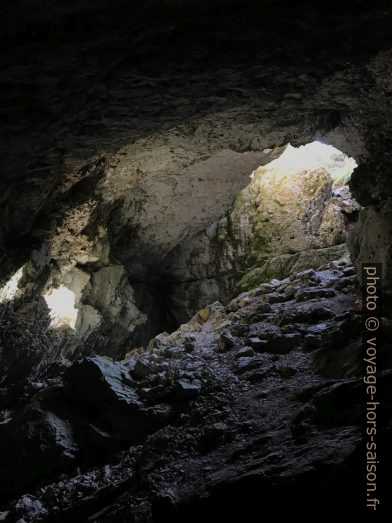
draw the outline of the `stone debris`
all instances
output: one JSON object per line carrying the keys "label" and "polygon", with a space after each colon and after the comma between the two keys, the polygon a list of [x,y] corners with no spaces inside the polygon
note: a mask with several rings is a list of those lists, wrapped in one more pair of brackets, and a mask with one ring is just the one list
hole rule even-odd
{"label": "stone debris", "polygon": [[[313,463],[337,464],[350,455],[359,440],[356,413],[350,406],[357,396],[355,372],[359,372],[358,361],[359,316],[355,309],[357,287],[350,262],[334,262],[319,271],[301,271],[284,280],[263,284],[234,300],[226,306],[214,303],[198,313],[187,323],[171,334],[164,333],[152,339],[147,349],[131,351],[123,361],[115,362],[101,356],[85,357],[68,368],[61,379],[53,382],[31,382],[26,389],[25,408],[15,415],[12,410],[2,412],[0,435],[2,442],[7,441],[7,452],[1,459],[2,474],[1,485],[5,492],[23,490],[7,510],[26,521],[38,521],[48,513],[66,515],[90,500],[97,502],[109,488],[121,495],[124,485],[131,485],[138,493],[133,503],[150,504],[148,490],[131,482],[136,471],[155,482],[159,492],[160,503],[185,503],[179,481],[181,470],[193,471],[194,479],[186,480],[186,490],[196,492],[199,482],[214,486],[235,476],[239,482],[245,470],[239,463],[228,468],[224,456],[241,453],[244,465],[274,478],[279,493],[281,471],[288,465],[294,477]],[[68,471],[69,462],[75,464],[104,451],[116,456],[115,461],[76,475]],[[53,481],[35,491],[33,487],[42,472],[53,474]],[[296,457],[297,442],[309,437],[308,452]],[[348,437],[353,444],[341,447],[338,456],[331,457],[340,437]],[[22,475],[27,459],[33,464],[37,456],[41,467]],[[331,406],[344,397],[347,407],[334,416]],[[284,456],[272,450],[283,438],[287,442]],[[144,456],[138,468],[130,464],[130,456]],[[249,419],[249,432],[242,430],[244,409]],[[111,487],[108,480],[116,470],[121,471]],[[28,458],[19,456],[21,448],[29,449]],[[222,456],[215,455],[212,469],[207,458],[215,452]],[[336,427],[336,435],[324,431],[329,427]],[[220,325],[229,321],[230,327],[222,330]],[[54,400],[57,406],[55,412],[49,409]],[[130,447],[130,454],[121,450],[124,445]],[[269,436],[263,432],[268,419]],[[336,283],[345,282],[341,292]],[[274,299],[277,295],[286,297],[284,301]],[[172,494],[167,497],[169,483]]]}
{"label": "stone debris", "polygon": [[[357,282],[350,263],[342,260],[328,264],[320,270],[299,271],[288,278],[265,283],[231,301],[226,307],[215,301],[172,333],[162,333],[151,340],[147,348],[132,351],[120,362],[97,355],[83,358],[69,367],[59,380],[31,381],[25,389],[25,407],[15,415],[12,409],[2,411],[0,439],[7,442],[7,455],[3,456],[1,486],[6,493],[12,490],[20,493],[3,514],[28,521],[44,521],[47,514],[71,517],[90,503],[103,507],[100,501],[110,492],[116,502],[107,506],[102,514],[121,512],[126,489],[132,488],[132,505],[141,513],[153,504],[149,484],[153,481],[157,503],[170,506],[174,512],[187,503],[185,492],[208,497],[214,489],[233,480],[241,483],[250,469],[257,484],[266,477],[273,478],[277,497],[282,487],[282,470],[289,470],[293,478],[300,478],[303,470],[315,463],[338,467],[354,452],[360,440],[356,404],[359,392],[357,375],[360,371],[358,296]],[[94,460],[104,452],[116,458],[76,474],[69,472],[69,465]],[[52,474],[53,480],[37,489],[33,486],[40,480],[39,471]],[[36,455],[40,462],[40,469],[30,468],[30,474],[21,475],[28,459],[33,464]],[[141,473],[148,482],[143,486],[133,479]],[[18,458],[20,448],[29,449],[29,457]],[[318,464],[318,481],[328,481]],[[340,400],[348,407],[339,410],[335,406]],[[243,422],[245,412],[248,420],[246,431]],[[277,451],[284,440],[285,452]]]}

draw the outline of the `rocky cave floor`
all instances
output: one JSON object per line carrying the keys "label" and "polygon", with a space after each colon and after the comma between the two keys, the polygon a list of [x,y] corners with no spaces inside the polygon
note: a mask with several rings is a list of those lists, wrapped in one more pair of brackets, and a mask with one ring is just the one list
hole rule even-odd
{"label": "rocky cave floor", "polygon": [[[38,383],[29,383],[19,401],[2,412],[0,436],[7,454],[1,475],[1,488],[6,497],[1,519],[8,521],[194,521],[216,514],[229,520],[252,510],[273,509],[276,515],[285,509],[303,514],[314,509],[325,513],[333,501],[358,496],[359,467],[358,458],[361,436],[362,397],[359,289],[354,268],[346,256],[316,270],[308,269],[283,280],[273,280],[235,298],[226,307],[217,302],[200,311],[187,323],[171,334],[163,333],[152,340],[147,349],[132,350],[120,363],[101,356],[87,357],[71,365],[62,376]],[[380,379],[387,385],[392,379],[391,371],[385,371]],[[391,332],[390,322],[384,321],[385,332]]]}

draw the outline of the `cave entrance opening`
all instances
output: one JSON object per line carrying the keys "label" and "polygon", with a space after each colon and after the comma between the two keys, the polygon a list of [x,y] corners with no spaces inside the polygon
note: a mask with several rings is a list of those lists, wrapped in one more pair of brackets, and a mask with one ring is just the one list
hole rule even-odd
{"label": "cave entrance opening", "polygon": [[[107,315],[106,329],[115,329],[121,339],[119,345],[126,347],[146,345],[151,338],[163,331],[171,332],[187,321],[198,311],[215,301],[226,304],[234,297],[273,279],[282,280],[290,276],[293,272],[309,268],[316,269],[332,260],[348,256],[346,240],[350,226],[355,222],[360,208],[351,195],[347,184],[357,164],[355,160],[331,145],[315,141],[298,147],[290,145],[264,152],[268,162],[251,172],[249,184],[235,196],[229,207],[218,220],[181,241],[143,282],[129,281],[125,269],[117,265],[102,268],[91,275],[76,268],[56,286],[48,285],[42,295],[47,307],[49,327],[56,330],[69,327],[71,334],[81,338],[87,333],[102,330],[102,316]],[[13,302],[24,291],[27,269],[21,267],[0,290],[0,303]],[[122,332],[115,318],[120,310],[124,328]],[[217,185],[210,197],[218,198],[220,189]],[[87,300],[83,289],[90,287]],[[103,294],[109,303],[101,303]]]}
{"label": "cave entrance opening", "polygon": [[346,244],[347,235],[350,227],[356,220],[360,207],[351,195],[348,183],[357,164],[355,160],[329,144],[316,141],[297,147],[290,144],[276,151],[276,159],[254,170],[250,176],[250,182],[236,197],[227,212],[215,223],[182,242],[170,254],[162,265],[161,281],[166,299],[161,302],[166,319],[168,330],[189,320],[194,313],[216,300],[226,303],[235,296],[270,280],[288,278],[292,272],[311,268],[316,269],[333,260],[349,256]]}

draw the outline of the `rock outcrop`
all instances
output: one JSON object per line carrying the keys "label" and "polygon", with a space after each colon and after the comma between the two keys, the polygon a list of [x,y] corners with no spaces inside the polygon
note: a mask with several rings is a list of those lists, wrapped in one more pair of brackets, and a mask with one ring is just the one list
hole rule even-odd
{"label": "rock outcrop", "polygon": [[[21,496],[9,505],[5,513],[8,520],[18,517],[28,521],[39,521],[89,518],[95,521],[183,521],[219,511],[222,515],[249,514],[262,499],[263,507],[280,512],[279,499],[285,496],[293,510],[309,515],[322,508],[327,511],[331,493],[351,510],[358,479],[362,410],[360,316],[358,305],[358,284],[353,268],[345,258],[317,270],[300,271],[283,280],[273,280],[241,294],[225,307],[217,301],[202,310],[172,334],[163,333],[152,340],[147,350],[131,351],[123,361],[114,363],[100,356],[85,358],[71,366],[57,383],[42,383],[20,395],[23,410],[9,404],[0,428],[0,437],[9,434],[6,454],[1,457],[3,493],[10,489]],[[390,387],[391,377],[390,339],[386,338],[383,348],[384,373],[379,376],[379,386]],[[21,448],[29,452],[18,460],[13,458]],[[34,486],[44,473],[46,480],[37,491]],[[305,491],[310,495],[304,508],[300,494]],[[339,493],[335,486],[348,483],[351,487]],[[380,426],[379,430],[387,438],[391,428]],[[27,459],[31,461],[30,475],[24,474]],[[33,467],[37,459],[49,467]],[[385,329],[389,332],[391,323],[385,320]],[[83,467],[74,472],[71,463]]]}
{"label": "rock outcrop", "polygon": [[[355,221],[360,207],[352,198],[346,184],[355,166],[355,162],[335,149],[316,143],[298,149],[288,146],[279,159],[254,171],[250,184],[238,194],[232,206],[222,218],[204,230],[186,240],[170,253],[163,264],[163,270],[168,281],[172,282],[168,303],[177,322],[184,322],[199,308],[216,299],[226,302],[237,293],[274,278],[286,278],[293,269],[317,268],[344,253],[344,244],[351,223]],[[312,158],[316,151],[320,157]]]}
{"label": "rock outcrop", "polygon": [[[390,462],[391,366],[392,237],[391,222],[391,33],[392,11],[388,2],[352,0],[328,8],[319,2],[258,1],[106,0],[60,1],[48,9],[48,3],[17,0],[1,11],[0,85],[0,363],[0,521],[89,521],[147,523],[248,519],[264,510],[318,519],[341,504],[354,516],[363,479],[361,359],[359,283],[361,263],[371,261],[383,263],[384,316],[378,381],[384,393],[378,435],[384,465]],[[312,166],[275,178],[267,166],[289,149],[316,142],[338,148],[334,163],[345,165],[346,155],[358,164],[349,180],[346,172],[336,178],[331,167]]]}
{"label": "rock outcrop", "polygon": [[[299,145],[319,140],[337,147],[360,164],[350,181],[353,195],[363,208],[360,225],[352,230],[352,254],[358,267],[370,251],[382,257],[386,293],[390,286],[389,172],[390,96],[388,31],[390,26],[390,12],[373,5],[358,10],[350,4],[337,13],[289,6],[284,2],[231,2],[192,7],[189,17],[184,6],[135,5],[132,16],[120,0],[117,8],[88,0],[77,6],[58,6],[49,20],[42,6],[27,16],[13,7],[4,19],[1,90],[6,98],[1,129],[1,237],[2,275],[4,283],[26,263],[37,275],[27,283],[36,285],[38,294],[66,285],[80,269],[91,284],[113,266],[124,272],[123,289],[116,288],[116,306],[106,304],[103,311],[81,298],[82,344],[102,353],[118,354],[130,344],[137,346],[176,323],[164,313],[176,305],[165,301],[168,282],[160,276],[163,260],[191,236],[206,231],[226,213],[236,195],[247,185],[250,172],[274,159],[288,143]],[[186,281],[197,304],[215,299],[222,291],[210,277],[200,283]],[[326,213],[327,224],[336,214],[332,205]],[[376,223],[380,233],[374,234],[369,223]],[[335,232],[322,228],[325,239]],[[8,23],[13,13],[19,24]],[[86,342],[93,330],[97,339]],[[279,30],[287,23],[287,31]]]}
{"label": "rock outcrop", "polygon": [[[224,216],[193,236],[190,231],[199,229],[206,220],[205,214],[199,215],[195,206],[192,222],[183,241],[184,231],[169,227],[171,246],[178,242],[158,267],[147,262],[141,269],[147,282],[130,283],[130,272],[139,270],[136,265],[127,271],[123,264],[110,264],[107,237],[98,233],[106,228],[95,224],[90,242],[84,232],[91,215],[70,211],[46,250],[34,251],[30,259],[5,286],[2,292],[5,304],[15,302],[12,321],[22,314],[25,307],[35,308],[46,319],[41,297],[45,299],[51,321],[48,328],[65,331],[67,351],[57,348],[57,359],[72,361],[81,353],[88,354],[86,347],[93,346],[93,352],[118,357],[124,354],[129,347],[144,344],[159,330],[171,330],[191,317],[195,311],[216,300],[226,303],[236,294],[276,277],[283,279],[292,271],[318,267],[345,253],[345,241],[349,227],[355,221],[360,207],[352,198],[346,184],[355,166],[355,161],[331,147],[316,142],[297,149],[289,145],[278,159],[253,172],[250,184],[238,194]],[[39,351],[25,362],[31,361],[33,369],[45,361],[45,351]],[[4,353],[3,368],[14,367],[12,348]],[[186,214],[184,199],[172,212]],[[155,229],[154,223],[144,224],[147,236]],[[87,194],[82,191],[76,198],[85,200]],[[160,209],[167,214],[167,219],[171,219],[169,210]],[[147,203],[155,200],[149,192]],[[97,202],[89,208],[95,209]]]}

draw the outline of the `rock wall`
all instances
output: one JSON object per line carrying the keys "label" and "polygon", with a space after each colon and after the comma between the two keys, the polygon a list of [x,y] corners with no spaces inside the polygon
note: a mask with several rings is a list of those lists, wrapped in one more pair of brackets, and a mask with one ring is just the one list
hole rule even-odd
{"label": "rock wall", "polygon": [[[221,219],[183,242],[167,256],[163,265],[163,274],[171,282],[168,304],[178,323],[187,321],[195,311],[216,300],[226,302],[238,293],[275,278],[285,278],[294,270],[317,268],[344,253],[347,233],[355,221],[360,207],[352,198],[346,184],[355,166],[355,162],[332,148],[315,143],[298,149],[288,146],[278,160],[254,171],[250,184],[238,194],[232,206]],[[313,150],[319,151],[320,158],[312,162]],[[314,163],[307,170],[301,163]],[[321,151],[326,155],[323,161]]]}
{"label": "rock wall", "polygon": [[[203,233],[226,212],[238,192],[247,185],[249,172],[267,163],[289,142],[296,146],[321,139],[356,159],[359,165],[351,181],[352,193],[365,210],[359,226],[353,229],[352,251],[357,264],[366,256],[374,237],[369,218],[375,214],[383,244],[389,244],[387,213],[390,198],[388,138],[391,129],[390,110],[389,40],[390,13],[372,4],[358,14],[352,5],[337,13],[290,6],[287,2],[243,3],[234,1],[184,16],[187,8],[138,6],[130,17],[122,1],[116,7],[87,0],[76,7],[61,2],[49,18],[44,8],[18,10],[14,5],[4,19],[1,90],[5,100],[1,130],[1,272],[4,284],[26,263],[28,277],[21,285],[39,301],[42,294],[70,281],[82,270],[88,283],[74,298],[84,303],[83,332],[103,319],[105,338],[83,340],[84,349],[116,354],[127,346],[140,344],[167,324],[165,297],[157,308],[157,296],[165,294],[169,282],[160,276],[163,260],[190,236]],[[113,266],[126,273],[116,293],[102,309],[90,304],[87,295],[97,273],[109,275]],[[191,281],[190,292],[213,299],[219,290],[208,276],[198,291]],[[389,249],[380,245],[373,251],[383,256],[386,289],[390,289]],[[145,315],[154,319],[154,329],[144,322]],[[122,295],[132,310],[117,302]],[[13,15],[19,24],[9,23]],[[135,329],[128,323],[135,317]]]}
{"label": "rock wall", "polygon": [[[287,514],[282,498],[290,502],[290,513],[315,518],[321,512],[330,513],[332,497],[339,505],[339,510],[361,513],[358,495],[361,490],[361,434],[362,398],[360,320],[356,272],[348,259],[329,262],[321,271],[300,271],[283,280],[273,280],[241,294],[225,307],[216,302],[198,312],[189,322],[170,334],[163,333],[152,340],[147,350],[133,350],[121,361],[113,362],[101,356],[91,356],[74,363],[60,378],[30,383],[2,415],[0,426],[0,440],[8,449],[0,455],[0,480],[2,500],[13,498],[3,506],[5,521],[93,520],[105,522],[141,522],[194,521],[224,514],[226,521],[235,521],[240,515],[250,521],[261,505],[279,515]],[[380,354],[383,358],[385,371],[378,379],[378,386],[389,391],[391,384],[391,322],[385,321],[385,337]],[[390,459],[391,428],[386,417],[380,417],[377,444],[382,445],[384,460]],[[390,409],[391,400],[387,394],[384,400],[385,409]],[[303,498],[305,492],[310,496],[304,507]]]}
{"label": "rock wall", "polygon": [[[343,504],[351,518],[357,510],[363,470],[360,427],[363,409],[363,385],[361,381],[360,298],[356,272],[345,253],[341,225],[343,215],[349,223],[348,246],[356,268],[369,259],[382,262],[385,296],[391,295],[391,114],[392,11],[388,0],[350,0],[335,6],[308,0],[218,0],[214,2],[94,0],[43,2],[16,0],[0,11],[0,279],[0,445],[1,520],[10,521],[91,521],[141,523],[254,518],[254,512],[318,519]],[[307,189],[298,178],[298,194],[283,183],[284,207],[290,206],[290,216],[267,187],[268,200],[263,199],[262,175],[249,185],[249,174],[276,159],[289,142],[296,147],[317,140],[334,146],[358,162],[348,186],[361,208],[359,212],[344,188],[334,186],[327,172],[309,168],[304,175],[319,181],[314,195],[302,198]],[[380,354],[383,370],[378,378],[386,414],[391,412],[391,307],[385,302]],[[382,466],[391,469],[389,416],[379,417],[378,433]],[[201,303],[238,292],[242,294],[224,304],[215,302],[197,312],[187,324],[177,327]],[[389,501],[388,482],[380,483],[380,498]],[[313,265],[321,270],[300,270]]]}
{"label": "rock wall", "polygon": [[[6,302],[35,296],[35,306],[45,315],[39,296],[44,296],[51,320],[49,328],[67,330],[67,352],[61,355],[71,360],[81,353],[97,352],[117,357],[138,344],[144,344],[159,331],[173,329],[190,318],[195,311],[216,300],[227,301],[240,292],[276,277],[285,278],[294,270],[318,267],[345,253],[346,226],[354,220],[359,208],[345,185],[355,165],[354,161],[335,149],[316,143],[297,149],[290,146],[257,154],[222,153],[189,169],[180,176],[146,177],[139,181],[131,179],[127,204],[109,214],[104,210],[117,202],[119,187],[124,187],[128,163],[118,162],[115,173],[107,174],[109,167],[100,160],[87,170],[83,179],[67,190],[63,196],[63,205],[55,232],[18,272],[20,276],[11,295],[7,284],[3,293]],[[264,161],[280,157],[253,171],[251,183],[238,194],[234,194],[247,175],[242,171],[259,159]],[[131,226],[134,232],[133,244],[128,244],[123,237]],[[112,263],[114,251],[123,263]],[[10,364],[6,356],[4,369]],[[44,357],[37,353],[37,362]],[[218,187],[220,193],[212,196]]]}
{"label": "rock wall", "polygon": [[354,228],[349,238],[349,246],[359,274],[360,273],[362,263],[373,262],[382,263],[382,268],[383,288],[388,305],[392,294],[391,250],[392,232],[392,203],[389,199],[381,208],[377,209],[372,208],[368,209],[364,209],[360,212],[359,219]]}

